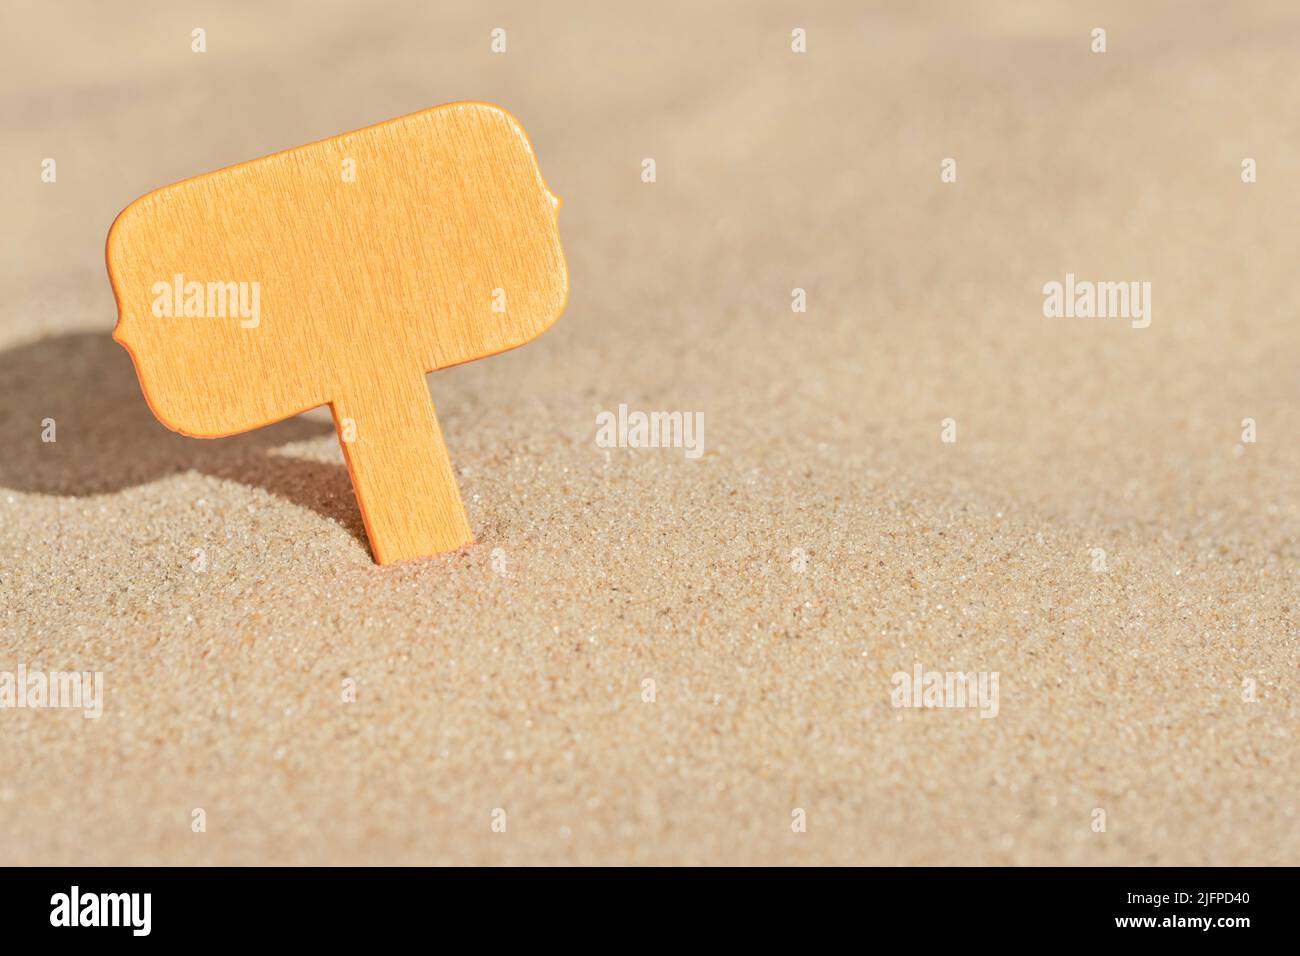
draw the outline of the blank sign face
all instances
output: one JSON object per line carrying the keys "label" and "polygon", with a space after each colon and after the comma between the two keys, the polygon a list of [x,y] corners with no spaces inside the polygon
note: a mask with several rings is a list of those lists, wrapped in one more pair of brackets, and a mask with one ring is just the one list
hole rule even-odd
{"label": "blank sign face", "polygon": [[468,103],[438,107],[191,179],[149,193],[126,207],[109,232],[107,259],[121,318],[114,336],[131,352],[147,397],[163,423],[189,435],[215,437],[254,428],[338,398],[360,371],[428,372],[513,348],[539,335],[560,315],[567,295],[567,278],[557,225],[558,202],[543,182],[527,137],[511,115],[488,104]]}
{"label": "blank sign face", "polygon": [[[528,138],[514,116],[488,103],[458,103],[423,111],[154,190],[127,206],[109,231],[106,262],[120,312],[114,336],[131,354],[145,395],[156,416],[170,428],[195,437],[221,437],[263,426],[322,404],[332,405],[377,560],[409,558],[468,543],[468,526],[423,381],[423,374],[523,345],[547,329],[564,309],[569,283],[558,231],[559,202],[543,181]],[[446,513],[421,521],[427,495],[455,498],[433,507]],[[431,485],[415,472],[441,473]]]}

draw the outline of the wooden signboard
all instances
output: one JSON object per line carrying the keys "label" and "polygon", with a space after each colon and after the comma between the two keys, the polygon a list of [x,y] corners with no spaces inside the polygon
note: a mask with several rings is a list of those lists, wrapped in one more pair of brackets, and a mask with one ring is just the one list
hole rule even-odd
{"label": "wooden signboard", "polygon": [[120,214],[108,234],[107,263],[120,314],[114,337],[130,352],[149,406],[166,427],[196,438],[217,438],[255,429],[327,403],[331,407],[374,557],[381,564],[435,554],[472,544],[472,535],[424,378],[425,373],[499,353],[530,341],[550,326],[564,309],[569,285],[557,224],[559,201],[543,182],[527,135],[510,113],[489,104],[466,102],[437,107],[176,183],[139,197]]}

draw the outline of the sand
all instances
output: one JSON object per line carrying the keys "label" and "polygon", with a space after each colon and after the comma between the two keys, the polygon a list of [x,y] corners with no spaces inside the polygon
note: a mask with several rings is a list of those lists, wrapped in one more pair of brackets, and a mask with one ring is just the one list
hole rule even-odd
{"label": "sand", "polygon": [[[104,711],[0,709],[0,864],[524,863],[1300,864],[1297,665],[1299,291],[1295,282],[1300,15],[1291,4],[1184,4],[722,5],[493,5],[210,5],[169,1],[130,6],[19,4],[4,15],[0,345],[0,667],[104,672]],[[560,213],[573,290],[565,316],[530,346],[428,379],[479,543],[464,552],[386,569],[372,564],[338,447],[324,410],[236,439],[202,442],[170,434],[148,413],[126,354],[107,337],[117,316],[103,266],[103,239],[115,212],[148,188],[438,103],[470,98],[502,103],[528,128]],[[1042,286],[1066,277],[1152,283],[1151,320],[1044,318]],[[705,413],[705,450],[599,448],[595,416],[618,407]],[[892,707],[892,674],[923,669],[1000,674],[999,712]],[[494,26],[507,27],[507,54],[489,52]],[[57,183],[40,182],[41,158],[57,159]],[[1088,50],[1095,26],[1108,29],[1107,53]],[[808,30],[808,53],[789,51],[795,26]],[[190,52],[193,27],[206,28],[208,53]],[[1257,159],[1258,182],[1241,182],[1242,158]],[[958,160],[956,183],[939,181],[944,157]],[[791,312],[793,288],[806,289],[807,313]]]}

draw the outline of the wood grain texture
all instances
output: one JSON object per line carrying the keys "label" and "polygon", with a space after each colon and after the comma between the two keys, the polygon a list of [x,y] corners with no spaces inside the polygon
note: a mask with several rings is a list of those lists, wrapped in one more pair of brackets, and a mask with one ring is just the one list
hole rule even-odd
{"label": "wood grain texture", "polygon": [[524,130],[508,112],[486,103],[458,103],[437,107],[177,183],[146,194],[123,210],[108,233],[107,264],[120,315],[114,335],[132,357],[147,402],[164,425],[192,437],[216,438],[254,429],[328,403],[332,409],[374,556],[380,564],[453,550],[473,540],[423,374],[520,346],[540,334],[557,319],[567,301],[568,277],[558,232],[559,200],[546,188]]}

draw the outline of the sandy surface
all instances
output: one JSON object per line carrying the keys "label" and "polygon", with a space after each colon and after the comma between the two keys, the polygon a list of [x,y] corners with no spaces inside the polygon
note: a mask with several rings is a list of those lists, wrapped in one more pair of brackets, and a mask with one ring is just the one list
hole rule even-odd
{"label": "sandy surface", "polygon": [[[0,88],[4,115],[0,302],[0,669],[103,670],[107,701],[98,721],[64,710],[0,709],[0,863],[1300,863],[1297,664],[1300,292],[1293,278],[1300,207],[1299,14],[1292,4],[912,5],[868,12],[818,5],[534,9],[534,4],[441,12],[421,1],[378,13],[321,5],[167,3],[6,6]],[[323,410],[240,438],[202,443],[170,434],[149,415],[126,354],[107,337],[117,316],[103,267],[103,239],[114,214],[139,193],[186,176],[439,103],[470,97],[504,104],[527,126],[561,212],[573,292],[564,318],[529,347],[429,378],[479,543],[465,552],[384,570],[372,565],[337,444]],[[1085,279],[1152,282],[1152,324],[1043,317],[1041,287],[1069,271]],[[594,416],[617,407],[705,412],[705,454],[597,448]],[[891,707],[892,673],[924,668],[1000,673],[999,715]],[[508,28],[508,54],[488,51],[492,26]],[[808,54],[789,52],[793,26],[808,29]],[[1108,53],[1089,52],[1092,27],[1108,29]],[[208,29],[208,53],[190,53],[192,27]],[[958,159],[958,183],[938,181],[943,157]],[[791,313],[791,288],[807,289],[808,313]],[[44,156],[57,158],[57,183],[39,182]],[[657,183],[640,182],[642,158],[657,159]],[[1258,183],[1240,182],[1246,156],[1258,160]],[[42,419],[57,420],[57,442],[40,441]],[[940,441],[942,419],[957,421],[957,442]]]}

